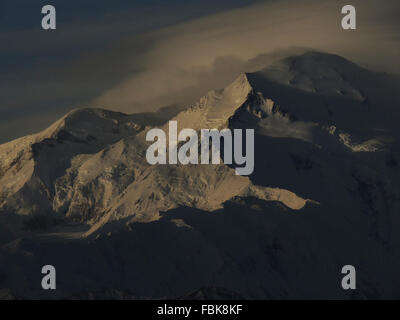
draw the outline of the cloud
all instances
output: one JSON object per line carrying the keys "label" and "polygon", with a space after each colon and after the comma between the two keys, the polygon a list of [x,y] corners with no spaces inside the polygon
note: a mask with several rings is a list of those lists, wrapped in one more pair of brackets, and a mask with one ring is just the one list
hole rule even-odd
{"label": "cloud", "polygon": [[[224,86],[241,72],[252,71],[276,57],[287,55],[293,51],[284,49],[296,47],[311,48],[340,54],[367,66],[399,72],[400,66],[398,61],[399,45],[399,22],[394,14],[400,7],[396,1],[387,1],[384,6],[378,1],[353,1],[358,13],[358,29],[354,31],[346,31],[341,28],[341,8],[347,2],[341,1],[322,1],[306,0],[298,1],[294,6],[293,1],[273,1],[249,7],[209,16],[155,32],[149,35],[152,39],[152,48],[140,59],[141,71],[133,74],[114,87],[108,89],[99,97],[91,102],[96,105],[128,112],[133,112],[154,109],[166,104],[189,104],[211,89]],[[132,55],[132,64],[136,59]]]}

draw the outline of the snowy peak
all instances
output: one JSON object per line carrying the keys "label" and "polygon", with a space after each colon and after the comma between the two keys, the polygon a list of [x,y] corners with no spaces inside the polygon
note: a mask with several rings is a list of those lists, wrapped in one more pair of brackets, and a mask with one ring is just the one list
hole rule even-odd
{"label": "snowy peak", "polygon": [[255,93],[273,101],[293,120],[297,120],[327,128],[334,127],[339,131],[350,136],[359,142],[375,139],[379,136],[380,141],[386,141],[391,140],[393,135],[399,136],[398,121],[392,115],[397,113],[396,106],[400,101],[400,96],[396,86],[400,85],[400,81],[397,77],[367,70],[339,56],[335,55],[317,52],[310,52],[302,55],[284,59],[260,71],[247,74],[248,81]]}
{"label": "snowy peak", "polygon": [[192,105],[189,109],[182,112],[173,119],[177,121],[179,129],[184,128],[192,128],[196,130],[199,130],[203,128],[215,128],[219,129],[227,127],[228,121],[234,114],[245,102],[253,91],[253,90],[248,81],[246,74],[241,74],[236,80],[222,90],[215,90],[211,91],[200,99],[196,104]]}
{"label": "snowy peak", "polygon": [[[368,71],[339,56],[317,52],[309,52],[302,55],[284,59],[267,68],[257,73],[257,77],[265,77],[277,83],[289,86],[307,92],[330,96],[337,96],[344,97],[358,101],[363,101],[365,98],[358,87],[359,77]],[[255,86],[258,85],[256,77],[252,77]]]}
{"label": "snowy peak", "polygon": [[50,210],[54,188],[55,180],[63,175],[75,156],[82,154],[93,154],[98,152],[108,145],[118,141],[126,136],[135,135],[144,129],[130,120],[130,116],[106,110],[85,108],[73,110],[42,132],[15,140],[0,146],[0,206],[7,210],[24,214],[40,210],[35,201],[41,201],[41,211]]}
{"label": "snowy peak", "polygon": [[[286,58],[258,72],[242,74],[224,89],[211,91],[197,103],[174,118],[178,123],[178,129],[191,128],[198,130],[202,128],[254,128],[260,133],[277,137],[295,138],[331,148],[344,148],[355,152],[383,150],[400,135],[396,119],[391,115],[396,113],[396,101],[400,104],[400,97],[395,86],[400,83],[395,77],[370,71],[361,67],[338,55],[316,52],[309,52],[298,56]],[[168,126],[163,128],[168,133]]]}
{"label": "snowy peak", "polygon": [[[233,82],[223,89],[211,91],[188,109],[180,113],[174,118],[178,123],[178,129],[188,128],[192,128],[196,130],[205,129],[222,129],[243,126],[249,128],[256,128],[258,120],[273,114],[281,116],[285,116],[285,112],[279,105],[269,98],[265,98],[261,92],[256,92],[249,80],[247,73],[243,73],[236,78]],[[168,133],[168,124],[164,128]]]}
{"label": "snowy peak", "polygon": [[7,143],[0,145],[0,165],[6,165],[14,160],[14,156],[24,150],[30,149],[33,145],[51,141],[56,143],[71,142],[89,144],[97,140],[102,144],[117,140],[122,136],[126,136],[132,134],[136,134],[143,129],[141,126],[131,121],[131,117],[125,114],[101,109],[87,108],[81,109],[74,109],[46,129],[38,133],[17,139]]}
{"label": "snowy peak", "polygon": [[[296,138],[320,145],[339,145],[354,151],[375,151],[384,148],[388,141],[393,141],[393,135],[399,135],[396,122],[391,115],[395,113],[393,100],[400,101],[398,92],[387,83],[397,83],[395,78],[367,70],[337,55],[318,52],[311,52],[298,56],[286,58],[258,72],[242,74],[224,89],[211,91],[190,108],[180,113],[174,118],[178,123],[178,129],[191,128],[198,130],[205,128],[253,128],[267,135]],[[167,124],[163,129],[168,132]]]}
{"label": "snowy peak", "polygon": [[31,135],[0,145],[0,178],[5,171],[18,164],[23,160],[36,159],[40,152],[44,148],[50,148],[55,150],[59,148],[64,150],[74,146],[82,151],[86,149],[90,150],[103,147],[110,143],[120,140],[123,137],[136,134],[145,128],[131,121],[130,116],[120,113],[99,109],[84,108],[84,109],[74,109],[48,128],[37,134]]}
{"label": "snowy peak", "polygon": [[[222,90],[212,90],[189,109],[179,114],[175,119],[182,123],[182,127],[198,128],[217,128],[226,127],[233,116],[249,117],[247,113],[243,113],[244,108],[249,113],[259,118],[263,118],[273,114],[303,121],[317,123],[324,126],[337,125],[346,129],[352,125],[351,120],[360,113],[369,111],[371,99],[364,93],[371,90],[371,83],[376,80],[377,74],[362,68],[340,56],[318,52],[311,52],[301,55],[284,59],[258,72],[241,74],[236,80]],[[371,125],[368,121],[375,118],[364,114],[360,124],[367,126]]]}
{"label": "snowy peak", "polygon": [[42,133],[40,137],[45,138],[57,139],[60,141],[71,139],[76,142],[89,143],[96,140],[103,141],[103,142],[116,140],[116,136],[125,136],[137,133],[143,129],[141,126],[131,121],[131,117],[125,114],[102,109],[88,108],[81,109],[74,109]]}

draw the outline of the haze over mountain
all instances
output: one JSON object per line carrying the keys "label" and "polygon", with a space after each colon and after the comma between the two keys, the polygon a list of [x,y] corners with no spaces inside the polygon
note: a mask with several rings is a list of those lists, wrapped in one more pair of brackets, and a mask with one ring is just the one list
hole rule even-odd
{"label": "haze over mountain", "polygon": [[[400,236],[395,231],[399,224],[399,130],[400,80],[396,76],[369,71],[339,56],[320,52],[310,52],[282,60],[258,72],[241,74],[224,89],[211,91],[196,103],[171,118],[178,122],[178,129],[232,128],[255,128],[255,171],[250,177],[238,176],[229,165],[149,165],[144,157],[149,143],[145,141],[146,132],[155,124],[168,132],[168,125],[152,119],[150,115],[130,115],[99,109],[76,109],[42,132],[0,145],[0,240],[3,244],[0,250],[0,285],[12,296],[52,297],[40,290],[40,272],[34,273],[44,264],[54,264],[60,275],[56,297],[69,297],[109,289],[128,290],[133,297],[179,297],[204,287],[223,287],[246,298],[389,298],[399,296]],[[359,270],[357,297],[340,289],[341,266],[352,263]]]}

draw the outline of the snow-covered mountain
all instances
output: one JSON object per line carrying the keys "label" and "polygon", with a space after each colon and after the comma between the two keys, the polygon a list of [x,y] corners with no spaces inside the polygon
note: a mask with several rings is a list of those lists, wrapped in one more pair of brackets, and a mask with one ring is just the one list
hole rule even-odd
{"label": "snow-covered mountain", "polygon": [[[236,176],[234,170],[223,164],[206,166],[185,165],[169,166],[150,166],[145,159],[145,151],[150,144],[144,140],[147,129],[132,121],[132,116],[96,109],[82,109],[72,111],[43,132],[2,145],[1,209],[7,212],[32,217],[45,214],[59,218],[66,217],[73,220],[94,225],[92,231],[111,221],[150,221],[158,219],[160,212],[181,206],[190,206],[211,211],[220,208],[224,202],[240,195],[255,196],[261,199],[279,201],[290,208],[301,209],[307,201],[286,189],[254,186],[247,177]],[[174,118],[178,123],[178,129],[187,128],[198,130],[202,128],[221,128],[229,127],[229,121],[248,100],[253,93],[245,74],[241,76],[220,93],[214,92],[210,93],[187,111],[182,112]],[[164,128],[168,133],[168,124]]]}
{"label": "snow-covered mountain", "polygon": [[[0,240],[4,244],[0,251],[0,259],[4,264],[3,284],[17,295],[37,296],[39,290],[26,279],[15,284],[13,279],[33,265],[51,257],[69,275],[59,296],[82,295],[78,283],[83,279],[89,291],[126,288],[135,296],[157,297],[166,296],[182,296],[202,287],[225,287],[245,297],[264,298],[350,297],[340,286],[340,267],[352,263],[361,271],[357,297],[398,297],[400,257],[400,236],[396,231],[400,224],[399,152],[400,82],[396,76],[369,71],[337,55],[310,52],[303,55],[285,59],[259,72],[242,74],[224,89],[210,92],[194,104],[171,119],[177,121],[178,129],[239,128],[255,128],[255,171],[250,177],[238,176],[229,165],[149,165],[144,157],[147,149],[146,133],[150,128],[136,116],[90,108],[74,110],[42,132],[0,145]],[[104,282],[95,281],[105,272]],[[35,258],[27,259],[26,252]],[[162,126],[168,133],[168,124]]]}

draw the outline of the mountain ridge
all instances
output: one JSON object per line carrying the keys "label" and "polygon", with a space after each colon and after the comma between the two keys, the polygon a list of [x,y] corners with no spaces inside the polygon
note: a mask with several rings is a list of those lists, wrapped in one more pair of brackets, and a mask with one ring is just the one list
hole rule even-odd
{"label": "mountain ridge", "polygon": [[[118,220],[132,216],[133,221],[151,221],[159,218],[159,212],[182,205],[193,205],[197,208],[215,210],[234,196],[256,196],[262,199],[277,200],[294,209],[301,209],[310,197],[302,197],[276,184],[271,188],[266,185],[259,186],[250,180],[234,176],[232,170],[226,165],[206,167],[180,166],[163,168],[159,166],[148,166],[144,158],[146,127],[133,121],[134,116],[102,109],[83,108],[73,110],[42,132],[0,146],[0,178],[3,183],[0,206],[3,211],[16,212],[21,215],[42,214],[55,214],[61,217],[67,217],[91,224],[101,223],[96,229],[112,220]],[[359,144],[352,142],[353,136],[341,130],[331,123],[315,121],[314,108],[324,109],[319,98],[309,105],[309,100],[287,101],[279,90],[294,90],[297,97],[299,91],[320,96],[336,94],[342,96],[345,88],[349,93],[350,100],[355,100],[356,104],[365,105],[365,97],[361,99],[336,70],[345,68],[341,65],[368,72],[342,57],[323,53],[311,52],[299,56],[287,58],[259,72],[243,73],[224,89],[211,91],[197,102],[171,119],[177,121],[178,129],[191,128],[198,131],[203,128],[254,128],[260,137],[300,140],[318,147],[340,153],[353,152],[374,152],[385,148],[384,141],[368,139]],[[181,178],[168,181],[169,175],[178,176],[182,175],[183,181],[193,181],[188,177],[197,170],[205,183],[196,191],[189,184],[181,185]],[[236,186],[234,192],[227,192],[223,186],[220,194],[213,187],[208,191],[207,182],[214,176],[220,176],[214,183],[224,186],[226,182]],[[320,85],[321,90],[311,90],[307,85],[317,79],[330,84],[336,81],[343,90],[334,89],[326,91],[327,84]],[[186,191],[171,194],[170,188]],[[63,158],[59,159],[57,150],[62,150]],[[168,133],[168,123],[161,127]],[[318,203],[319,199],[315,198],[311,202]]]}
{"label": "mountain ridge", "polygon": [[[12,162],[2,161],[2,167],[9,166],[8,172],[21,172],[21,183],[10,182],[4,174],[1,178],[6,186],[2,191],[2,210],[9,212],[16,212],[23,215],[56,214],[92,224],[98,224],[90,232],[97,230],[111,219],[119,220],[133,214],[133,220],[148,221],[159,218],[159,212],[184,204],[190,204],[203,209],[216,209],[225,201],[237,195],[255,195],[266,200],[281,201],[286,205],[294,209],[301,209],[307,201],[284,189],[252,186],[249,180],[234,175],[233,170],[224,165],[198,168],[176,167],[173,171],[157,166],[151,168],[144,163],[144,136],[145,128],[131,121],[135,117],[101,109],[84,108],[72,111],[40,133],[13,142],[22,145],[23,154],[28,158],[19,157],[20,151]],[[221,128],[229,123],[229,119],[237,112],[253,92],[244,73],[223,90],[211,92],[192,107],[173,118],[179,125],[199,130],[202,127]],[[205,183],[196,191],[189,184],[182,188],[180,180],[173,180],[172,185],[168,180],[169,175],[185,175],[192,174],[194,169],[198,171]],[[159,190],[155,193],[140,189],[147,184],[141,177],[148,178],[149,174],[152,178],[146,181],[156,181],[158,186],[151,182],[147,190]],[[207,184],[213,176],[219,177],[215,182],[218,187],[208,190]],[[168,194],[171,187],[189,191]],[[0,149],[14,149],[12,143],[1,145]],[[58,149],[62,149],[64,160],[58,161]],[[227,192],[225,185],[236,186],[232,192]],[[187,177],[181,181],[193,181]]]}

